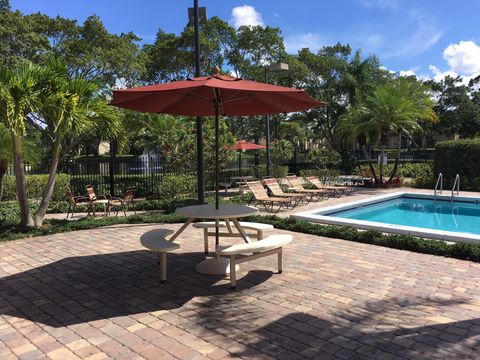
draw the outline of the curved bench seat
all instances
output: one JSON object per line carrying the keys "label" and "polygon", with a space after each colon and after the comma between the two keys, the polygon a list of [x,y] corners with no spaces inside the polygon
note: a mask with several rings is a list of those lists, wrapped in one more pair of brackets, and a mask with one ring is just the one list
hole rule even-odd
{"label": "curved bench seat", "polygon": [[236,255],[248,253],[259,253],[268,251],[273,249],[277,249],[282,247],[286,245],[292,241],[292,235],[271,235],[266,238],[255,242],[249,243],[236,244],[227,246],[221,246],[217,247],[217,253],[220,255]]}
{"label": "curved bench seat", "polygon": [[173,251],[179,249],[181,245],[174,243],[167,240],[166,237],[174,233],[174,230],[164,229],[156,229],[147,232],[141,235],[140,240],[141,245],[151,251],[158,253],[158,261],[160,265],[160,277],[162,282],[166,282],[167,265],[167,261],[166,256],[167,252]]}
{"label": "curved bench seat", "polygon": [[[230,283],[233,290],[236,286],[236,265],[245,262],[271,255],[277,254],[278,258],[278,272],[281,273],[283,268],[283,247],[292,241],[292,236],[280,234],[281,235],[271,235],[264,239],[255,242],[238,244],[226,246],[217,246],[217,254],[222,256],[228,256],[230,261]],[[242,256],[243,254],[252,254],[253,255]],[[237,256],[241,256],[242,257],[237,258]]]}

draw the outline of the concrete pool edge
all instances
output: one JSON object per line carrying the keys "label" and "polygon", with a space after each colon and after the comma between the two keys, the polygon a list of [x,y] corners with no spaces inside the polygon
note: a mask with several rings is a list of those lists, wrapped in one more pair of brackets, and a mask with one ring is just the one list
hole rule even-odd
{"label": "concrete pool edge", "polygon": [[[403,192],[396,192],[385,195],[374,196],[368,199],[359,200],[298,213],[292,215],[294,218],[314,223],[348,226],[366,230],[375,230],[386,233],[410,235],[417,237],[434,239],[452,242],[464,242],[480,244],[480,235],[458,232],[439,230],[401,225],[389,224],[377,222],[361,220],[348,219],[325,215],[334,212],[348,210],[402,197],[407,197],[427,199],[434,199],[433,195],[427,194]],[[467,202],[480,203],[480,197],[466,196],[455,196],[455,201],[463,201]],[[436,195],[437,200],[451,201],[451,195]]]}

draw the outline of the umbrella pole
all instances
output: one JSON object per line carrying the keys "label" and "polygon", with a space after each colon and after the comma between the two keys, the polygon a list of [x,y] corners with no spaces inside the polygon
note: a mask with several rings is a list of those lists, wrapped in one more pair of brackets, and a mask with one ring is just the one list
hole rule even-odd
{"label": "umbrella pole", "polygon": [[239,176],[242,176],[242,158],[241,154],[242,152],[240,149],[239,154]]}
{"label": "umbrella pole", "polygon": [[[220,104],[217,99],[215,102],[215,209],[218,210],[219,208],[219,113],[219,108]],[[215,239],[216,249],[219,245],[219,231],[218,220],[217,218],[215,229]],[[219,257],[217,253],[217,258]]]}

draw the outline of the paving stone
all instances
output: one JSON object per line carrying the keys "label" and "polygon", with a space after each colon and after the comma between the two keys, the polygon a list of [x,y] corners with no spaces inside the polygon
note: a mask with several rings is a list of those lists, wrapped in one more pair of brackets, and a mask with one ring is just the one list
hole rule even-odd
{"label": "paving stone", "polygon": [[[229,291],[227,280],[195,273],[194,266],[203,259],[203,232],[189,227],[178,240],[182,249],[168,256],[169,278],[165,285],[159,282],[155,255],[144,250],[137,241],[140,235],[159,226],[175,230],[179,224],[140,224],[117,226],[0,243],[0,360],[45,358],[65,360],[80,358],[93,360],[114,359],[286,359],[476,359],[480,340],[480,264],[292,232],[294,240],[285,250],[283,275],[275,275],[276,258],[266,257],[252,263],[241,264],[237,291]],[[353,193],[351,200],[372,196]],[[328,204],[344,202],[346,198],[339,198]]]}

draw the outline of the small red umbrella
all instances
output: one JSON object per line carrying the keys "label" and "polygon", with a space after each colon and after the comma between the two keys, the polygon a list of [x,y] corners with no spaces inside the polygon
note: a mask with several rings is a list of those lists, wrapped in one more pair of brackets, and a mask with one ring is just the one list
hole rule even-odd
{"label": "small red umbrella", "polygon": [[111,105],[136,111],[188,116],[215,116],[215,168],[216,208],[219,209],[219,167],[218,163],[219,153],[218,139],[219,135],[219,115],[240,116],[265,115],[303,111],[314,107],[318,107],[327,104],[312,98],[303,90],[261,83],[223,75],[216,74],[211,76],[201,77],[186,80],[114,91]]}
{"label": "small red umbrella", "polygon": [[237,140],[235,144],[232,148],[233,150],[237,150],[239,153],[239,176],[241,176],[241,172],[242,164],[241,154],[243,151],[250,150],[255,150],[266,149],[266,146],[261,145],[253,143],[243,140]]}
{"label": "small red umbrella", "polygon": [[253,143],[243,140],[237,140],[235,144],[232,148],[234,150],[240,151],[253,150],[266,149],[266,147],[262,145]]}

